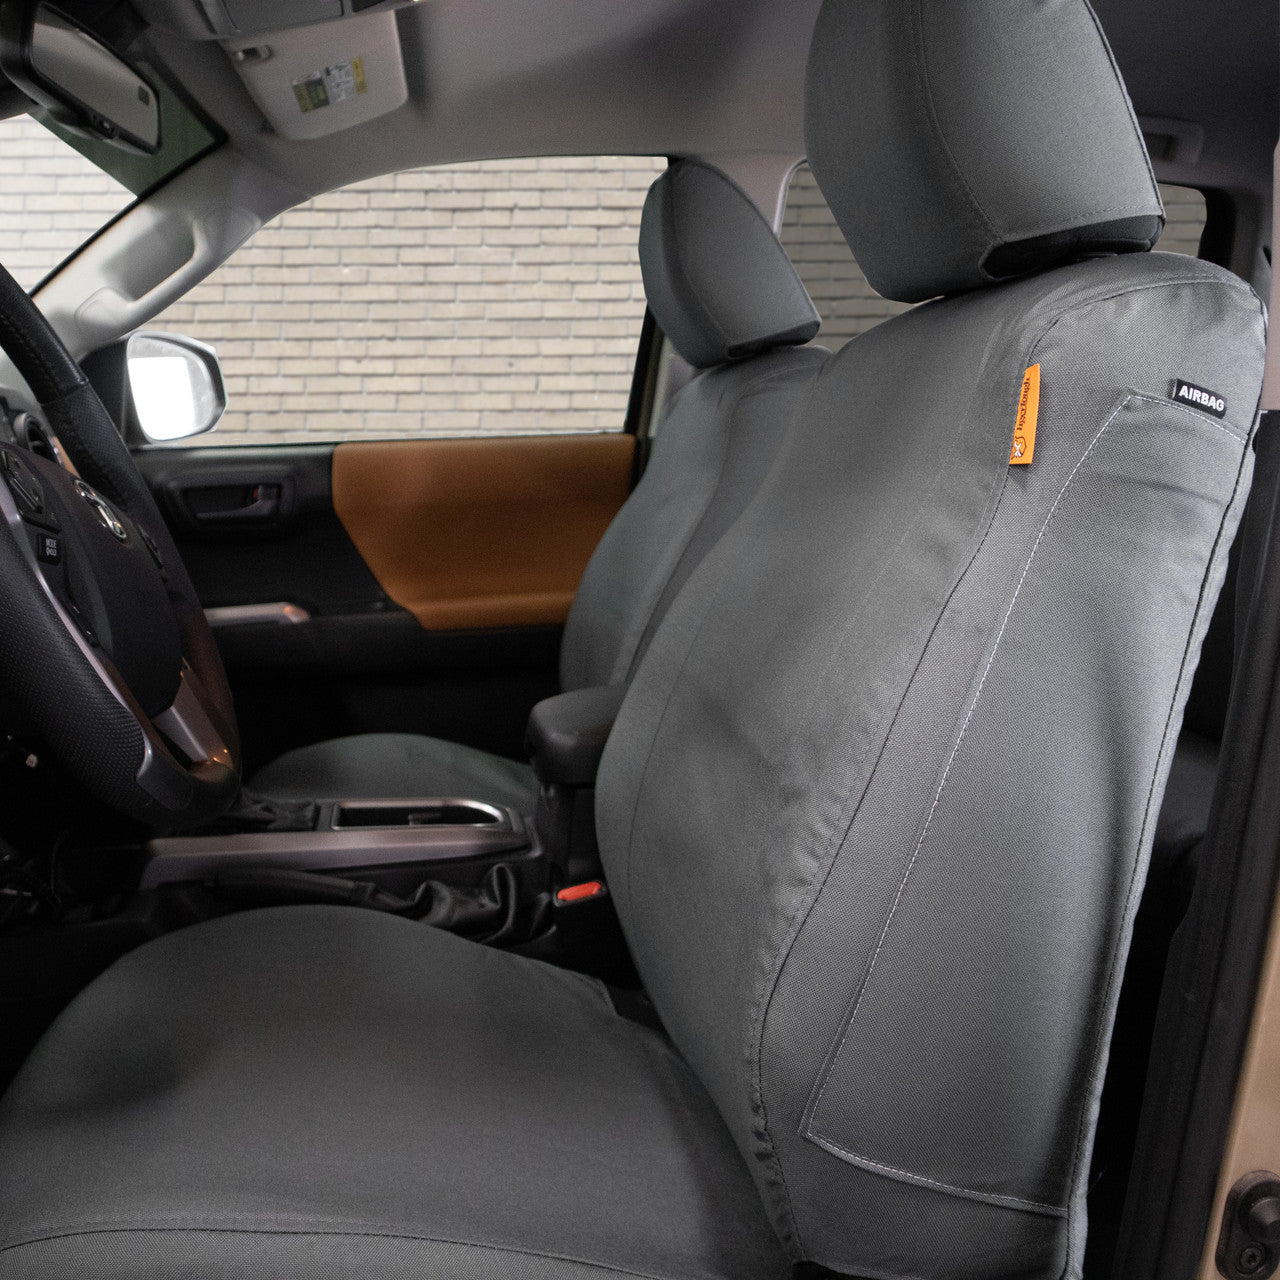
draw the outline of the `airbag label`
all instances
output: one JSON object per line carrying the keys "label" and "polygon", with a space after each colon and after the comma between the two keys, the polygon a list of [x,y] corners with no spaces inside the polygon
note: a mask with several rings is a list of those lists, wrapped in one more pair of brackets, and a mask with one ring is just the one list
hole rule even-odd
{"label": "airbag label", "polygon": [[1175,381],[1172,398],[1197,408],[1219,419],[1224,418],[1227,408],[1226,399],[1217,393],[1177,378]]}

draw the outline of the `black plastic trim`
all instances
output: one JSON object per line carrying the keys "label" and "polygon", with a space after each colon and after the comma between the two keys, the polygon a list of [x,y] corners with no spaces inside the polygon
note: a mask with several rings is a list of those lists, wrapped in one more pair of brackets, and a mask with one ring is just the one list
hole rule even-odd
{"label": "black plastic trim", "polygon": [[1275,901],[1280,843],[1280,791],[1273,782],[1280,774],[1280,501],[1280,412],[1265,412],[1255,445],[1257,460],[1253,494],[1245,513],[1239,590],[1249,595],[1210,821],[1191,904],[1173,944],[1160,1003],[1122,1232],[1111,1275],[1126,1280],[1192,1280],[1204,1246]]}

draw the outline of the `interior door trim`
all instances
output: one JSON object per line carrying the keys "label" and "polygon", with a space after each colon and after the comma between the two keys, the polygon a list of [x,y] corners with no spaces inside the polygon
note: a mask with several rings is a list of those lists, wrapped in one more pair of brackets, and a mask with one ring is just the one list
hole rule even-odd
{"label": "interior door trim", "polygon": [[456,438],[340,443],[332,458],[333,509],[386,595],[414,615],[425,629],[440,631],[555,624],[565,621],[587,560],[630,491],[635,437],[625,433]]}

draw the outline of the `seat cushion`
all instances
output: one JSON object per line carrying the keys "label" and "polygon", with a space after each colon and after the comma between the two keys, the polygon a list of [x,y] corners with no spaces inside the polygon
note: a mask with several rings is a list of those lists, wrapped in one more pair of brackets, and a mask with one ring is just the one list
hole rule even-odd
{"label": "seat cushion", "polygon": [[441,739],[411,734],[364,734],[325,741],[287,752],[257,773],[250,783],[252,790],[284,799],[331,799],[460,797],[507,805],[523,813],[533,813],[538,785],[529,765]]}
{"label": "seat cushion", "polygon": [[580,1277],[600,1274],[781,1280],[790,1273],[733,1142],[699,1083],[660,1035],[616,1015],[604,988],[594,980],[464,941],[422,925],[355,909],[292,907],[240,914],[172,934],[128,955],[82,993],[46,1036],[0,1105],[0,1275],[4,1277],[395,1277]]}

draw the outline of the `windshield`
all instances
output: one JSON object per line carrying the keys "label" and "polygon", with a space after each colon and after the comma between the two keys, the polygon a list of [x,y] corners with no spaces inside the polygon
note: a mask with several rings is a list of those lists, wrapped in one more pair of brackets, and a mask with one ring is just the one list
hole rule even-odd
{"label": "windshield", "polygon": [[166,86],[152,68],[143,66],[144,73],[159,89],[162,122],[161,149],[153,156],[136,155],[97,140],[77,136],[50,119],[42,109],[0,122],[0,261],[25,289],[31,290],[98,231],[142,195],[221,142],[221,138]]}

